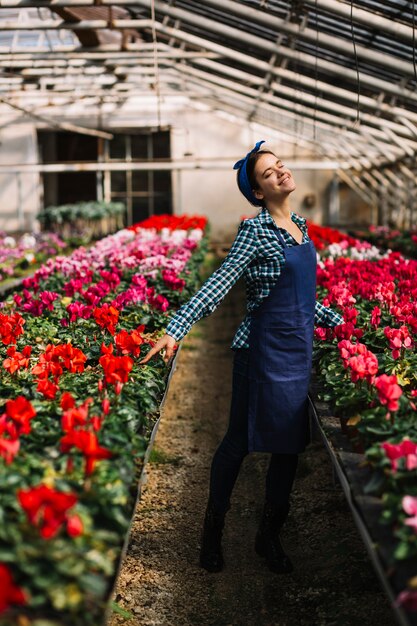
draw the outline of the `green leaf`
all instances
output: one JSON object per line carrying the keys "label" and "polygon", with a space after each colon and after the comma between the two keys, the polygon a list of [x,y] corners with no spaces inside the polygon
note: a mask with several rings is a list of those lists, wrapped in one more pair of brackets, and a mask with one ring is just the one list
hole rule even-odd
{"label": "green leaf", "polygon": [[115,601],[111,601],[110,606],[113,612],[123,617],[128,620],[132,619],[133,618],[133,614],[119,606]]}

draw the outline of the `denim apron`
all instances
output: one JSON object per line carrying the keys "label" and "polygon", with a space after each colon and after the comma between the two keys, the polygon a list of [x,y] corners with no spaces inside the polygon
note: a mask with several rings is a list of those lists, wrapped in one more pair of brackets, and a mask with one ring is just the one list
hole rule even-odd
{"label": "denim apron", "polygon": [[287,247],[280,230],[274,229],[282,244],[285,263],[279,278],[267,297],[251,314],[249,342],[248,377],[249,392],[248,405],[248,451],[260,451],[276,453],[298,453],[303,451],[310,440],[308,408],[308,391],[311,373],[316,295],[316,250],[312,241]]}

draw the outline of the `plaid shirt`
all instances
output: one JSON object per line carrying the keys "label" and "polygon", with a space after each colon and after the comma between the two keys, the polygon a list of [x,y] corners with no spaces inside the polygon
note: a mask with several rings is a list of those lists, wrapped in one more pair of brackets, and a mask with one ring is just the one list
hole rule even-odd
{"label": "plaid shirt", "polygon": [[[188,333],[194,323],[203,317],[210,315],[215,310],[238,279],[243,275],[246,283],[247,309],[248,313],[238,328],[230,348],[249,348],[250,313],[266,298],[277,280],[285,263],[282,244],[273,230],[278,228],[269,212],[266,208],[262,208],[257,216],[241,222],[235,239],[228,254],[221,265],[203,284],[197,293],[178,309],[169,322],[165,332],[178,341]],[[315,314],[315,324],[319,326],[331,327],[345,322],[342,315],[316,301]],[[310,241],[307,231],[306,219],[291,211],[291,220],[300,227],[303,234],[302,243]],[[298,244],[286,229],[279,227],[287,246]]]}

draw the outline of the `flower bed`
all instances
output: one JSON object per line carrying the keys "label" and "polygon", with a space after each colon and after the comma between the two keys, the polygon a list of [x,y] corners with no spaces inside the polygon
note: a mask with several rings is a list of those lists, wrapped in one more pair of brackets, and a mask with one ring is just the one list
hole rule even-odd
{"label": "flower bed", "polygon": [[399,251],[408,256],[413,258],[417,258],[417,229],[410,229],[402,230],[391,228],[387,226],[380,226],[370,225],[367,229],[363,228],[358,230],[352,231],[352,235],[361,239],[367,240],[375,245],[385,249],[391,249],[395,251]]}
{"label": "flower bed", "polygon": [[206,253],[207,239],[201,229],[169,230],[169,219],[160,233],[153,229],[123,230],[98,242],[88,250],[81,248],[68,257],[51,259],[23,283],[23,290],[6,299],[0,311],[1,404],[0,427],[0,624],[96,626],[103,618],[133,510],[144,455],[166,385],[169,369],[159,354],[145,367],[138,363],[165,328],[168,311],[189,298],[199,285],[199,267]]}
{"label": "flower bed", "polygon": [[[417,261],[405,258],[398,252],[377,253],[370,260],[365,249],[365,257],[360,259],[362,245],[347,237],[336,243],[342,249],[329,254],[329,245],[319,263],[317,280],[319,297],[324,305],[339,308],[346,322],[334,328],[315,328],[314,365],[323,385],[320,398],[330,403],[357,450],[364,451],[368,465],[373,469],[372,479],[367,486],[367,492],[380,497],[384,507],[381,523],[389,524],[396,541],[390,564],[394,569],[404,563],[417,569],[417,316]],[[410,578],[406,589],[399,595],[398,600],[407,610],[417,610],[416,578]],[[315,227],[312,234],[314,240],[320,233],[320,227]]]}
{"label": "flower bed", "polygon": [[126,208],[122,202],[108,202],[92,201],[72,204],[44,207],[38,214],[38,218],[44,229],[56,232],[67,242],[73,246],[84,245],[116,231],[123,228],[123,218]]}
{"label": "flower bed", "polygon": [[5,233],[0,233],[0,283],[12,278],[17,278],[27,273],[31,268],[35,268],[52,256],[54,256],[66,248],[66,244],[54,233],[47,232],[34,235],[30,234],[25,234],[18,238],[10,236]]}

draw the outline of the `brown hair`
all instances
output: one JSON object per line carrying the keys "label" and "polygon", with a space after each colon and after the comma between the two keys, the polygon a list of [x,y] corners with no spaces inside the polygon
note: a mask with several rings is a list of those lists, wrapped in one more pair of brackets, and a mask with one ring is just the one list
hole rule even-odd
{"label": "brown hair", "polygon": [[[250,155],[246,163],[246,170],[248,179],[251,185],[251,189],[257,190],[259,189],[259,185],[256,179],[255,171],[255,167],[258,160],[262,155],[267,154],[271,154],[274,156],[276,156],[272,151],[268,150],[260,150]],[[239,183],[239,170],[237,176],[237,183],[240,191],[244,195]],[[265,207],[264,201],[261,200],[262,205],[261,206]],[[254,204],[254,206],[260,206],[258,205]]]}

